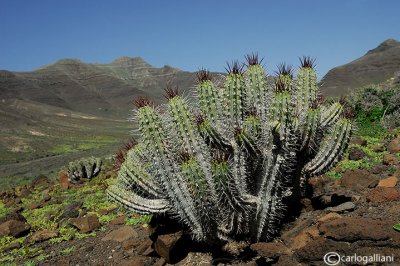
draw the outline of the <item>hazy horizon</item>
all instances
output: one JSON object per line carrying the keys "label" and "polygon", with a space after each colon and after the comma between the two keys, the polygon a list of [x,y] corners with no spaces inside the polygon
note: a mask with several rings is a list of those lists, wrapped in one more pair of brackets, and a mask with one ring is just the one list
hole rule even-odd
{"label": "hazy horizon", "polygon": [[395,25],[400,25],[400,18],[397,13],[400,6],[400,1],[343,0],[337,1],[254,1],[248,2],[236,1],[214,1],[208,0],[184,2],[176,0],[170,1],[101,1],[80,1],[56,2],[52,1],[28,2],[4,0],[0,12],[0,35],[3,39],[0,43],[0,69],[14,71],[31,71],[65,58],[77,58],[84,62],[107,64],[122,56],[140,57],[153,66],[158,67],[168,65],[187,71],[196,71],[203,67],[213,71],[224,71],[227,62],[237,59],[244,61],[244,54],[256,52],[263,58],[268,72],[275,72],[277,64],[284,63],[298,66],[298,57],[305,55],[316,58],[317,68],[320,78],[332,68],[355,60],[387,39],[400,39],[400,33]]}

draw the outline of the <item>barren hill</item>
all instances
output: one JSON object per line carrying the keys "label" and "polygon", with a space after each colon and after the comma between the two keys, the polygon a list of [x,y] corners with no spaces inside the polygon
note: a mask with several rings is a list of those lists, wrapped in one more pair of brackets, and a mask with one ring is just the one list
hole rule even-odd
{"label": "barren hill", "polygon": [[193,86],[195,79],[195,74],[167,66],[160,68],[153,67],[141,58],[122,57],[109,64],[84,63],[77,59],[64,59],[31,72],[20,72],[0,71],[0,99],[17,99],[30,101],[95,115],[118,117],[126,117],[127,111],[133,106],[129,105],[134,97],[141,95],[148,95],[157,102],[161,102],[162,90],[169,81],[185,89]]}
{"label": "barren hill", "polygon": [[324,94],[329,95],[341,95],[345,94],[351,90],[357,88],[370,84],[375,84],[383,82],[394,76],[396,72],[400,71],[400,42],[393,39],[388,39],[375,48],[369,51],[363,56],[349,63],[332,69],[325,75],[321,82]]}

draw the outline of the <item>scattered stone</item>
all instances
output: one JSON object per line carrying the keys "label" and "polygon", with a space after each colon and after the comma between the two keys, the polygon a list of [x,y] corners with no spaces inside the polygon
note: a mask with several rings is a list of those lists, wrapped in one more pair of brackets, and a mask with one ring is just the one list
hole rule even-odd
{"label": "scattered stone", "polygon": [[[304,246],[300,249],[296,250],[294,254],[300,262],[321,261],[323,260],[323,256],[329,252],[335,251],[340,254],[344,254],[348,250],[350,245],[349,243],[337,242],[330,239],[327,239],[323,237],[320,237],[316,239],[309,242]],[[315,264],[318,265],[324,265],[322,264]]]}
{"label": "scattered stone", "polygon": [[392,187],[377,187],[368,192],[367,197],[367,201],[379,203],[384,202],[395,201],[400,200],[400,193],[396,188]]}
{"label": "scattered stone", "polygon": [[31,186],[35,188],[36,187],[44,187],[42,188],[48,187],[52,185],[53,185],[53,183],[47,176],[43,175],[39,175],[39,176],[32,180],[31,185]]}
{"label": "scattered stone", "polygon": [[167,263],[166,262],[164,258],[160,258],[152,265],[155,266],[163,266]]}
{"label": "scattered stone", "polygon": [[[208,253],[196,252],[190,252],[184,259],[177,263],[176,262],[176,266],[202,266],[217,265],[212,263],[213,261],[212,255]],[[222,264],[217,264],[220,265]]]}
{"label": "scattered stone", "polygon": [[62,189],[68,189],[71,185],[69,181],[68,175],[63,171],[60,171],[59,174],[59,182]]}
{"label": "scattered stone", "polygon": [[110,221],[110,224],[115,225],[121,225],[125,224],[126,216],[124,215],[122,215]]}
{"label": "scattered stone", "polygon": [[0,237],[7,236],[20,237],[25,235],[29,233],[31,226],[27,223],[16,220],[10,220],[0,224]]}
{"label": "scattered stone", "polygon": [[38,209],[36,208],[40,208],[43,206],[39,203],[33,203],[28,205],[24,208],[26,209],[29,210]]}
{"label": "scattered stone", "polygon": [[393,176],[398,177],[396,178],[400,179],[400,168],[399,166],[393,174]]}
{"label": "scattered stone", "polygon": [[149,262],[150,258],[145,256],[139,256],[141,255],[137,256],[136,256],[128,260],[123,260],[118,264],[121,266],[144,266],[149,265]]}
{"label": "scattered stone", "polygon": [[375,152],[382,152],[386,149],[382,146],[380,145],[375,145],[371,147],[371,150]]}
{"label": "scattered stone", "polygon": [[389,152],[393,154],[398,153],[400,152],[400,136],[394,139],[388,144],[387,148]]}
{"label": "scattered stone", "polygon": [[359,137],[355,137],[351,139],[350,144],[353,144],[363,146],[367,146],[367,141],[364,139]]}
{"label": "scattered stone", "polygon": [[280,255],[285,254],[289,254],[290,252],[289,248],[284,245],[283,243],[277,242],[276,243],[272,242],[257,242],[259,243],[252,244],[250,247],[251,250],[257,253],[258,256],[266,257],[271,258],[278,258]]}
{"label": "scattered stone", "polygon": [[[343,217],[341,218],[327,221],[321,224],[319,228],[322,233],[327,237],[334,240],[338,241],[353,242],[363,240],[380,241],[387,240],[392,238],[396,240],[400,240],[400,235],[392,229],[393,223],[390,221],[383,221],[375,219],[370,218],[358,217]],[[367,230],[367,228],[373,228],[373,230]]]}
{"label": "scattered stone", "polygon": [[51,198],[52,197],[48,194],[44,194],[43,198],[43,202],[46,202],[50,200]]}
{"label": "scattered stone", "polygon": [[143,240],[142,241],[140,245],[137,249],[139,255],[148,256],[150,256],[153,252],[154,254],[154,249],[152,247],[152,243],[151,239],[147,238]]}
{"label": "scattered stone", "polygon": [[15,194],[16,196],[21,198],[25,198],[29,197],[32,192],[31,188],[26,185],[22,185],[24,186],[18,186],[14,188],[15,192]]}
{"label": "scattered stone", "polygon": [[334,212],[331,212],[323,216],[318,219],[318,222],[324,222],[330,220],[337,219],[343,217],[339,214]]}
{"label": "scattered stone", "polygon": [[367,188],[371,188],[376,186],[378,182],[378,180],[366,170],[364,169],[357,169],[353,170],[348,170],[344,172],[343,176],[340,181],[341,186],[354,191],[359,191],[363,190]]}
{"label": "scattered stone", "polygon": [[313,239],[318,237],[320,233],[317,227],[313,226],[306,228],[293,238],[290,244],[290,248],[294,250],[299,249],[303,247]]}
{"label": "scattered stone", "polygon": [[168,262],[171,262],[171,259],[173,255],[172,251],[178,241],[182,238],[183,233],[181,230],[180,232],[169,234],[163,235],[159,235],[155,243],[154,248],[156,252]]}
{"label": "scattered stone", "polygon": [[101,227],[97,216],[92,214],[86,215],[88,216],[77,218],[71,218],[70,221],[71,224],[79,229],[81,233],[88,233],[92,231]]}
{"label": "scattered stone", "polygon": [[400,164],[400,161],[396,155],[392,154],[385,154],[383,157],[383,164],[387,165],[392,166]]}
{"label": "scattered stone", "polygon": [[370,169],[370,172],[373,174],[382,174],[387,172],[389,168],[387,165],[379,164]]}
{"label": "scattered stone", "polygon": [[393,176],[386,178],[379,181],[378,186],[379,187],[395,187],[397,185],[398,179],[397,177]]}
{"label": "scattered stone", "polygon": [[29,239],[28,241],[32,243],[42,242],[55,237],[58,235],[57,232],[51,230],[45,229],[38,231],[34,233],[33,234]]}
{"label": "scattered stone", "polygon": [[350,211],[354,210],[356,206],[353,202],[349,201],[350,202],[346,202],[334,207],[330,207],[326,208],[327,211],[336,212],[338,213],[346,211]]}
{"label": "scattered stone", "polygon": [[20,248],[21,246],[21,244],[17,241],[18,242],[13,242],[9,244],[3,248],[2,249],[1,251],[4,252],[10,251],[16,249]]}
{"label": "scattered stone", "polygon": [[0,218],[0,224],[1,224],[7,221],[14,220],[22,222],[26,222],[26,220],[24,216],[17,212],[13,212],[11,213],[10,213],[4,217]]}
{"label": "scattered stone", "polygon": [[109,212],[109,210],[105,209],[100,209],[98,212],[98,213],[100,216],[107,215]]}
{"label": "scattered stone", "polygon": [[248,247],[248,243],[244,241],[242,241],[228,240],[228,241],[222,248],[223,251],[228,253],[229,254],[234,256],[238,256],[240,254]]}
{"label": "scattered stone", "polygon": [[83,203],[78,201],[75,201],[64,207],[63,207],[61,216],[60,216],[59,220],[70,218],[75,218],[79,216],[79,210],[81,207]]}
{"label": "scattered stone", "polygon": [[351,160],[356,160],[354,161],[360,160],[366,157],[368,155],[365,152],[360,149],[356,147],[353,147],[349,149],[348,154],[348,159]]}
{"label": "scattered stone", "polygon": [[134,228],[130,226],[124,226],[112,231],[102,238],[102,241],[112,241],[123,242],[131,238],[136,238],[139,236],[138,235]]}
{"label": "scattered stone", "polygon": [[129,239],[122,242],[122,248],[126,251],[134,249],[141,245],[143,241],[139,239]]}

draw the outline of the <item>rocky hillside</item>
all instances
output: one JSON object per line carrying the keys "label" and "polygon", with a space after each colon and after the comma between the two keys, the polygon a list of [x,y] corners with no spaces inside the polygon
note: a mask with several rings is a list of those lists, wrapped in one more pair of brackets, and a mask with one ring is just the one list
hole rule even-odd
{"label": "rocky hillside", "polygon": [[321,82],[323,92],[327,95],[341,95],[346,94],[353,89],[361,87],[370,84],[375,84],[383,82],[395,76],[400,70],[400,42],[393,39],[388,39],[375,48],[369,51],[363,56],[349,63],[332,69],[324,76]]}
{"label": "rocky hillside", "polygon": [[[58,181],[53,181],[44,176],[39,176],[29,184],[0,192],[0,265],[194,265],[323,265],[324,254],[334,252],[344,256],[370,256],[377,254],[394,262],[372,265],[400,265],[400,234],[393,226],[400,222],[400,132],[389,134],[382,138],[353,138],[345,158],[335,169],[322,176],[311,178],[307,195],[288,219],[279,236],[274,241],[251,244],[244,242],[229,242],[220,247],[209,248],[192,242],[184,230],[167,220],[162,220],[130,213],[107,199],[104,190],[114,181],[116,173],[111,170],[111,162],[107,160],[99,176],[80,184],[71,184],[64,173],[60,172]],[[359,260],[355,265],[363,265]]]}
{"label": "rocky hillside", "polygon": [[54,106],[89,114],[104,116],[121,117],[125,118],[128,111],[131,107],[131,100],[140,95],[148,95],[157,102],[162,101],[162,93],[167,83],[177,84],[182,88],[189,88],[195,84],[195,74],[187,72],[168,66],[157,68],[153,67],[141,58],[122,57],[109,64],[84,63],[77,59],[64,59],[31,72],[20,72],[0,71],[0,100],[16,99]]}

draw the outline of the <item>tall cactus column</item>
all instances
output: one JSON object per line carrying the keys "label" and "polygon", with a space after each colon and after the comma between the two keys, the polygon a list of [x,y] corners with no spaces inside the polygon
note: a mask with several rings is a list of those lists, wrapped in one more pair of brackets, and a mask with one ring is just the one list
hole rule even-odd
{"label": "tall cactus column", "polygon": [[341,114],[343,109],[340,103],[326,104],[320,100],[313,60],[307,57],[301,59],[301,65],[296,76],[290,67],[281,64],[273,83],[267,76],[256,53],[246,56],[246,68],[237,62],[229,65],[223,88],[215,85],[211,74],[206,69],[198,72],[197,104],[181,97],[176,89],[170,87],[166,89],[167,104],[156,108],[147,100],[142,98],[137,101],[136,119],[138,123],[141,141],[130,147],[128,152],[118,154],[119,171],[117,183],[108,189],[109,196],[137,213],[167,214],[186,227],[194,239],[211,245],[228,239],[247,239],[254,242],[270,240],[278,233],[289,204],[296,203],[304,192],[308,177],[321,174],[332,168],[339,161],[347,147],[352,130],[352,122]]}

